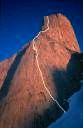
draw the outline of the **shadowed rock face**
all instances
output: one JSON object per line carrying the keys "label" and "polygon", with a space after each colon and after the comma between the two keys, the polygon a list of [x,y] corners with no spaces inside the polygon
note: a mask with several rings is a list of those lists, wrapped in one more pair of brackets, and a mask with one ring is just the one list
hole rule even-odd
{"label": "shadowed rock face", "polygon": [[[36,61],[36,54],[33,49],[32,44],[33,46],[33,41],[24,47],[23,47],[21,51],[9,59],[6,60],[0,63],[0,128],[44,128],[46,127],[54,121],[56,121],[63,113],[57,105],[51,98],[48,94],[43,85],[39,70],[38,69]],[[66,101],[72,94],[80,89],[80,75],[82,68],[80,60],[80,54],[82,59],[83,58],[78,45],[74,32],[70,23],[66,17],[60,14],[56,14],[58,15],[50,15],[48,16],[49,20],[49,30],[45,32],[40,33],[40,34],[36,40],[35,38],[35,43],[38,50],[38,58],[40,66],[46,86],[50,91],[53,97],[58,100],[65,110],[68,110],[69,105]],[[44,17],[45,20],[42,28],[43,30],[47,29],[47,23],[48,25],[47,17]]]}

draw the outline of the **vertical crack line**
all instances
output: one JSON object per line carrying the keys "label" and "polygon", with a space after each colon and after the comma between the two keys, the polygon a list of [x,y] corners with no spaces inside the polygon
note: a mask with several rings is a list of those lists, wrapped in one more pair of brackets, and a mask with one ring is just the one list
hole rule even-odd
{"label": "vertical crack line", "polygon": [[64,109],[59,103],[51,94],[48,88],[47,88],[44,80],[42,71],[41,71],[38,59],[38,50],[36,46],[35,45],[35,39],[39,37],[38,36],[39,36],[41,32],[47,32],[49,29],[49,19],[47,15],[47,29],[44,30],[39,32],[38,35],[34,37],[33,42],[33,49],[36,53],[36,61],[38,69],[39,70],[42,81],[44,87],[47,92],[53,101],[56,102],[56,103],[59,107],[65,114],[66,111]]}

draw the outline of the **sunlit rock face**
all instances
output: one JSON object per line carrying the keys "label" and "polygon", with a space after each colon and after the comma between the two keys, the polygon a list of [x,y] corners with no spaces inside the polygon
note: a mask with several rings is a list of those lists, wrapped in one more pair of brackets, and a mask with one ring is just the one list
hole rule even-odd
{"label": "sunlit rock face", "polygon": [[[26,45],[16,54],[12,57],[0,63],[0,128],[42,128],[46,127],[54,121],[55,121],[61,116],[63,112],[62,111],[59,107],[52,99],[49,95],[44,86],[42,80],[38,67],[36,59],[36,53],[33,49],[33,39],[31,42]],[[69,98],[72,94],[80,89],[80,85],[78,77],[80,72],[79,65],[80,65],[78,59],[79,61],[78,55],[80,51],[73,29],[70,22],[69,21],[66,17],[60,14],[56,14],[58,15],[49,15],[48,17],[44,17],[44,24],[42,27],[42,31],[39,35],[34,41],[35,41],[35,47],[37,48],[38,54],[38,60],[40,68],[42,72],[44,81],[46,86],[49,90],[52,96],[59,101],[60,105],[65,109],[67,110],[69,106],[68,105],[65,101]]]}

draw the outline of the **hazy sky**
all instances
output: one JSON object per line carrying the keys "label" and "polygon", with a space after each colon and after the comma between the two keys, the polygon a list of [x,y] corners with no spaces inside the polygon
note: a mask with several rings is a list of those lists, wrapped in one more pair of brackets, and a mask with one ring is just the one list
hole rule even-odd
{"label": "hazy sky", "polygon": [[[2,60],[8,57],[9,57],[19,50],[23,45],[29,41],[31,41],[34,36],[41,30],[42,20],[43,22],[43,16],[46,15],[54,13],[62,13],[68,17],[72,24],[74,28],[76,35],[78,41],[81,49],[83,52],[83,1],[81,0],[76,1],[76,0],[33,0],[0,0],[0,60]],[[51,127],[49,128],[83,128],[83,102],[83,91],[82,89],[79,93],[75,94],[72,98],[70,107],[69,112],[60,119]]]}

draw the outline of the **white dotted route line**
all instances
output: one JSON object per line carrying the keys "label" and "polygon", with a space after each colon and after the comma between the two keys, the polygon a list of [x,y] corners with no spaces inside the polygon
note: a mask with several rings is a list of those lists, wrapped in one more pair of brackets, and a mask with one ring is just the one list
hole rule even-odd
{"label": "white dotted route line", "polygon": [[38,35],[34,37],[33,42],[33,49],[36,53],[36,58],[37,66],[39,70],[40,74],[43,84],[44,87],[51,98],[55,103],[56,101],[56,103],[59,107],[65,114],[66,111],[64,109],[59,103],[51,94],[49,90],[46,86],[44,80],[42,72],[39,65],[38,56],[38,51],[36,46],[35,45],[35,39],[39,37],[38,36],[39,36],[41,32],[47,32],[49,29],[49,19],[47,15],[47,29],[44,30],[39,32]]}

